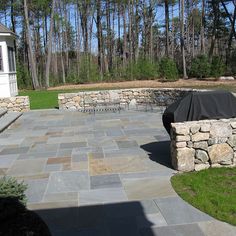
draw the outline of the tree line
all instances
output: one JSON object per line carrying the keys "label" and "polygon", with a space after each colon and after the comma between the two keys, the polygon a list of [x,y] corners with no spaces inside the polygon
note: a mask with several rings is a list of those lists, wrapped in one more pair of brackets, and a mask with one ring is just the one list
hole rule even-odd
{"label": "tree line", "polygon": [[16,46],[18,81],[21,87],[31,87],[38,89],[64,83],[85,83],[89,82],[140,79],[152,79],[160,76],[168,78],[199,76],[193,71],[199,71],[207,62],[213,69],[219,65],[224,68],[220,73],[236,74],[236,33],[235,29],[236,13],[236,0],[230,0],[102,0],[0,0],[0,21],[19,35]]}

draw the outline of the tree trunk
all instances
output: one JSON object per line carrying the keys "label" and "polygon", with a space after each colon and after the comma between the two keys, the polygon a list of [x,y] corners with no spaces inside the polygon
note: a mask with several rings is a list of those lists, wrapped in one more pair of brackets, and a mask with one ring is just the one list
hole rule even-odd
{"label": "tree trunk", "polygon": [[53,28],[54,17],[55,3],[56,0],[53,0],[52,4],[51,17],[50,23],[50,27],[48,43],[47,49],[48,48],[47,52],[46,69],[46,76],[45,74],[46,80],[46,88],[50,87],[50,80],[49,82],[50,72],[51,59],[52,51],[52,44],[53,30],[54,26]]}
{"label": "tree trunk", "polygon": [[169,57],[169,1],[167,0],[165,0],[165,20],[166,36],[166,56]]}
{"label": "tree trunk", "polygon": [[24,11],[26,26],[26,38],[28,46],[29,54],[29,62],[31,70],[31,74],[32,78],[33,89],[39,89],[39,83],[37,75],[36,68],[35,56],[33,50],[31,38],[31,31],[29,23],[28,12],[27,0],[24,0]]}
{"label": "tree trunk", "polygon": [[202,0],[202,9],[201,24],[200,34],[201,36],[201,53],[204,54],[205,54],[205,0]]}
{"label": "tree trunk", "polygon": [[181,47],[182,55],[183,71],[183,77],[184,79],[188,78],[186,68],[185,50],[184,45],[184,0],[181,0]]}

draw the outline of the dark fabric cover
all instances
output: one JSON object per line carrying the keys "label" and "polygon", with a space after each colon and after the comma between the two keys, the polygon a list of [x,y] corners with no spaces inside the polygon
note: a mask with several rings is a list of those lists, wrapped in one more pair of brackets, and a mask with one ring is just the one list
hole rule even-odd
{"label": "dark fabric cover", "polygon": [[232,93],[226,91],[222,91],[217,91],[195,92],[192,92],[166,108],[162,117],[163,124],[168,133],[170,134],[171,123],[189,121],[194,121],[208,119],[214,119],[231,118],[236,117],[236,99]]}

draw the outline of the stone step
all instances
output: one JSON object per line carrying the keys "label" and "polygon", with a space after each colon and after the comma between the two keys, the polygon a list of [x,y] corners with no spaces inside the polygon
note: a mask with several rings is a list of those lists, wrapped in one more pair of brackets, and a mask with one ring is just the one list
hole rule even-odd
{"label": "stone step", "polygon": [[7,110],[5,109],[0,109],[0,117],[1,117],[7,113]]}
{"label": "stone step", "polygon": [[4,115],[0,117],[0,133],[4,131],[7,128],[13,123],[14,123],[14,121],[18,119],[22,114],[21,112],[6,112],[8,113],[4,113]]}

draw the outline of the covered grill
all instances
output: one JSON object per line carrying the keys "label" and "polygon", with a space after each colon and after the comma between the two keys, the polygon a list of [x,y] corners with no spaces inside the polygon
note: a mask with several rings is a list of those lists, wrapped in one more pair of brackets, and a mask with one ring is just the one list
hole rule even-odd
{"label": "covered grill", "polygon": [[165,109],[162,119],[164,127],[170,135],[171,123],[189,121],[194,121],[208,119],[215,119],[232,118],[236,117],[236,98],[231,92],[218,90],[216,91],[192,92],[179,100],[175,102]]}

